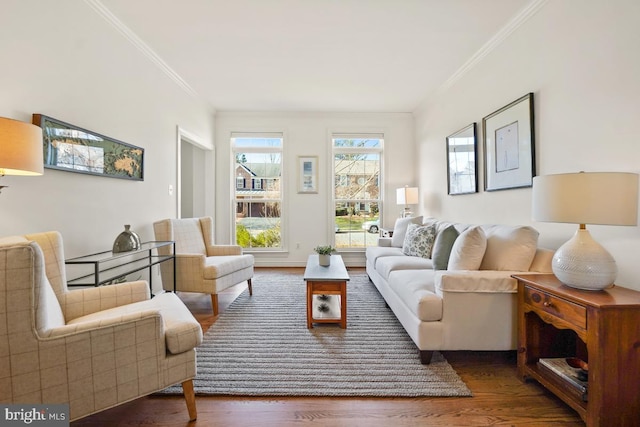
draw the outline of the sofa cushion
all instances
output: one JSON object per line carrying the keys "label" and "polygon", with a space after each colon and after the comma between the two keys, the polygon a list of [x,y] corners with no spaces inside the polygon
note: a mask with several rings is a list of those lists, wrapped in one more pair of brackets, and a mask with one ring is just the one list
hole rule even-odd
{"label": "sofa cushion", "polygon": [[376,262],[375,269],[385,280],[388,280],[389,275],[392,271],[399,270],[423,270],[425,269],[432,270],[432,259],[402,255],[398,256],[391,256],[379,257]]}
{"label": "sofa cushion", "polygon": [[414,315],[422,321],[437,321],[442,319],[443,308],[443,304],[441,296],[435,293],[434,282],[435,271],[431,270],[425,271],[398,270],[391,273],[388,283],[390,287],[397,295]]}
{"label": "sofa cushion", "polygon": [[486,270],[513,271],[528,271],[536,254],[539,232],[533,228],[528,226],[520,226],[516,227],[500,225],[485,225],[483,228],[487,238],[486,250],[479,269]]}
{"label": "sofa cushion", "polygon": [[422,215],[417,217],[398,218],[395,223],[394,228],[392,239],[391,246],[401,248],[403,245],[406,233],[407,228],[409,224],[421,224],[423,219]]}
{"label": "sofa cushion", "polygon": [[482,262],[487,244],[486,236],[481,226],[472,226],[462,232],[456,240],[452,248],[448,266],[448,270],[478,270]]}
{"label": "sofa cushion", "polygon": [[452,248],[459,234],[458,230],[456,229],[454,225],[449,225],[449,226],[437,233],[432,251],[431,257],[433,262],[433,268],[436,270],[445,270],[447,269]]}
{"label": "sofa cushion", "polygon": [[431,258],[432,249],[435,239],[435,225],[426,225],[422,226],[415,224],[409,224],[406,233],[402,249],[403,254],[410,256],[416,256],[424,258]]}
{"label": "sofa cushion", "polygon": [[366,259],[368,264],[375,267],[377,261],[379,257],[394,256],[402,256],[402,248],[390,247],[371,246],[366,248]]}

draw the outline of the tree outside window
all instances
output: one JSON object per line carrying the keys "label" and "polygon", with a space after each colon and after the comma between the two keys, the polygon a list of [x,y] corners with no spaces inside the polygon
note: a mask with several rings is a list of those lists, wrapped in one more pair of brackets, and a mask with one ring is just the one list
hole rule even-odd
{"label": "tree outside window", "polygon": [[333,152],[334,200],[335,246],[344,249],[356,249],[377,244],[378,231],[380,226],[380,202],[381,162],[383,150],[383,134],[378,134],[334,134],[332,140]]}

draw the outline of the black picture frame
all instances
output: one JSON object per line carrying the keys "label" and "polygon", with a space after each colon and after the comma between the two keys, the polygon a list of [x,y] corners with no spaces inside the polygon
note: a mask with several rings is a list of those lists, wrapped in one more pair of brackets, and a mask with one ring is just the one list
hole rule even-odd
{"label": "black picture frame", "polygon": [[100,176],[140,181],[144,181],[144,149],[79,127],[42,114],[33,114],[32,119],[33,124],[41,127],[43,131],[43,155],[45,168]]}
{"label": "black picture frame", "polygon": [[534,112],[534,93],[528,93],[498,110],[483,118],[483,126],[485,191],[493,191],[518,188],[531,187],[536,172],[535,155]]}
{"label": "black picture frame", "polygon": [[446,138],[447,155],[447,190],[449,195],[456,195],[478,193],[477,146],[476,123],[474,122],[464,127]]}

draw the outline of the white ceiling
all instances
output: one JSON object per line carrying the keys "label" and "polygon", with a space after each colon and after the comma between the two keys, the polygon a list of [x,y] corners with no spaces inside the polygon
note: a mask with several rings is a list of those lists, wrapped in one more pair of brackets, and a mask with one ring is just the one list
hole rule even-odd
{"label": "white ceiling", "polygon": [[411,112],[452,78],[470,59],[494,40],[499,33],[513,21],[531,0],[144,0],[84,0],[123,31],[133,41],[183,87],[210,103],[217,111]]}

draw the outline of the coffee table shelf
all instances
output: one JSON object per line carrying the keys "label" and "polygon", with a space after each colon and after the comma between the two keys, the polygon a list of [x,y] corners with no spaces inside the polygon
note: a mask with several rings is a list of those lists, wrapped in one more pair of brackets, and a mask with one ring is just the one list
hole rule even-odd
{"label": "coffee table shelf", "polygon": [[[339,323],[344,330],[347,326],[347,283],[350,279],[342,258],[340,255],[332,255],[330,266],[325,267],[319,265],[319,259],[318,255],[310,255],[308,259],[304,275],[304,279],[307,284],[307,326],[309,329],[313,328],[313,323]],[[313,311],[314,295],[321,295],[338,296],[340,305],[340,317],[314,317]]]}

